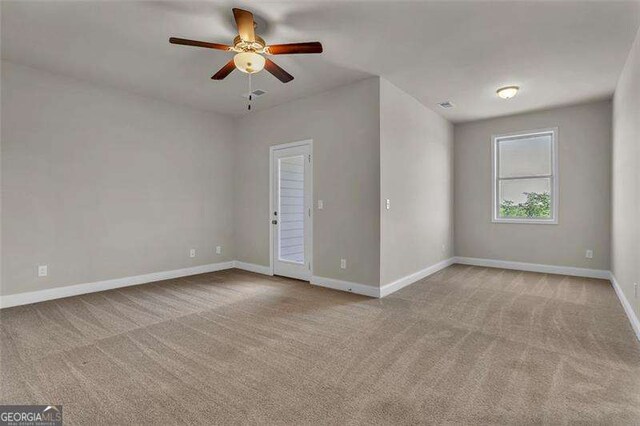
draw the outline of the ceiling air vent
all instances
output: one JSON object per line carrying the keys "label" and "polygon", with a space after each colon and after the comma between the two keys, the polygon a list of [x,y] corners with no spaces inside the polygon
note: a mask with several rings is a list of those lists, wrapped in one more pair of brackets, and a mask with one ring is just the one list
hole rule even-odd
{"label": "ceiling air vent", "polygon": [[445,109],[452,108],[454,105],[449,101],[439,102],[439,106]]}
{"label": "ceiling air vent", "polygon": [[[264,95],[268,92],[265,91],[260,89],[257,89],[251,92],[252,96],[253,94],[253,99],[255,99]],[[246,93],[241,95],[243,98],[248,99],[249,97],[249,93]]]}

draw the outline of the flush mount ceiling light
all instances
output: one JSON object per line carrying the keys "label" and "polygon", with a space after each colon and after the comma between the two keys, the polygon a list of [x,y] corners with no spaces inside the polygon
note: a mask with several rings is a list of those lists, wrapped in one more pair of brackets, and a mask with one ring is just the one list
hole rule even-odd
{"label": "flush mount ceiling light", "polygon": [[497,90],[497,94],[500,98],[504,99],[508,99],[512,98],[516,95],[519,90],[519,86],[508,86],[506,87],[502,87]]}

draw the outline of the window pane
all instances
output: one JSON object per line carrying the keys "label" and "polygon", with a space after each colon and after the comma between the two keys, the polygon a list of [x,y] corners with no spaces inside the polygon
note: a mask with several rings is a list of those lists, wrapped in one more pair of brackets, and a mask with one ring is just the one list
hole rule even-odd
{"label": "window pane", "polygon": [[280,158],[278,164],[279,203],[280,225],[278,238],[279,260],[300,263],[305,263],[304,251],[304,155]]}
{"label": "window pane", "polygon": [[551,174],[551,156],[552,134],[549,133],[532,136],[522,137],[511,137],[498,140],[499,170],[499,177],[543,176]]}
{"label": "window pane", "polygon": [[530,179],[501,180],[499,183],[499,217],[504,218],[530,218],[551,219],[551,178],[535,178]]}

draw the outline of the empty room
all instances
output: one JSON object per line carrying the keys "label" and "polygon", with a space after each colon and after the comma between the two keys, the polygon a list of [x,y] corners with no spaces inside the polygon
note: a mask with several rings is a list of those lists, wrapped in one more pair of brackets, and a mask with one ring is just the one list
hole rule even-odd
{"label": "empty room", "polygon": [[0,0],[0,220],[0,425],[119,424],[582,424],[639,425],[640,409],[640,0],[382,1],[216,1]]}

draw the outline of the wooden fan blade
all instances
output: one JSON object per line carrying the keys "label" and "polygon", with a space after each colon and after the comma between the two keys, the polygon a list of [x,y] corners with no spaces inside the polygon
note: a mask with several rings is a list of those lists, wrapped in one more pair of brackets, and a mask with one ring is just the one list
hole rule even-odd
{"label": "wooden fan blade", "polygon": [[227,45],[193,40],[171,37],[168,41],[173,44],[192,46],[208,48],[228,51],[231,47]]}
{"label": "wooden fan blade", "polygon": [[234,62],[233,58],[223,67],[215,74],[211,77],[214,80],[221,80],[225,78],[236,68]]}
{"label": "wooden fan blade", "polygon": [[321,42],[305,42],[301,43],[294,43],[288,44],[270,45],[267,49],[267,53],[274,55],[291,54],[314,54],[323,52],[323,48]]}
{"label": "wooden fan blade", "polygon": [[295,78],[268,58],[265,58],[265,69],[281,81],[281,82],[286,83],[294,79]]}
{"label": "wooden fan blade", "polygon": [[233,8],[234,17],[235,19],[239,35],[242,40],[246,42],[255,42],[254,20],[253,15],[251,12],[237,8]]}

